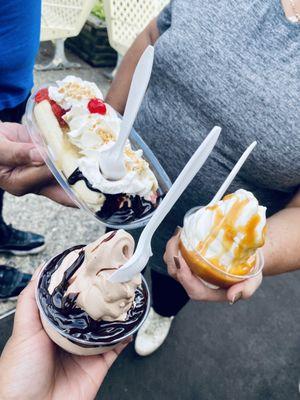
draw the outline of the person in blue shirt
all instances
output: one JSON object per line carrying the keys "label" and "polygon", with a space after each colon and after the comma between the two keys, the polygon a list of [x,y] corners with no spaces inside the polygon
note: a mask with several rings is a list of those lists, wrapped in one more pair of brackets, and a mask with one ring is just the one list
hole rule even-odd
{"label": "person in blue shirt", "polygon": [[[27,99],[33,86],[33,70],[35,58],[39,47],[40,22],[41,18],[41,0],[7,0],[0,2],[0,113],[0,121],[5,122],[20,122],[24,113]],[[8,253],[18,255],[35,254],[41,251],[45,244],[44,237],[34,233],[17,230],[5,222],[2,216],[4,191],[0,188],[0,253]],[[5,266],[0,266],[0,299],[15,297],[26,284],[30,278],[30,274],[23,274],[15,269]]]}

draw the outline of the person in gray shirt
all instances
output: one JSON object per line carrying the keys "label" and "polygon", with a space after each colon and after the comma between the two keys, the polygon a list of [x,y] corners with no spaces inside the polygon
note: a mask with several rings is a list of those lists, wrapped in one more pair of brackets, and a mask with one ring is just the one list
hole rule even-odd
{"label": "person in gray shirt", "polygon": [[187,265],[176,265],[178,234],[169,241],[165,258],[170,274],[178,280],[168,277],[166,265],[163,260],[166,244],[177,226],[181,224],[185,213],[192,207],[208,204],[246,147],[255,139],[258,144],[230,188],[230,192],[243,188],[252,192],[268,210],[268,231],[264,252],[265,262],[264,275],[270,275],[300,268],[299,241],[300,197],[298,193],[300,182],[300,22],[300,0],[270,0],[236,1],[232,0],[213,2],[194,0],[173,0],[149,26],[138,37],[126,55],[106,99],[119,113],[123,112],[133,71],[144,49],[150,44],[155,45],[155,58],[151,80],[136,122],[135,127],[154,152],[173,181],[190,157],[214,125],[222,126],[222,134],[210,158],[160,227],[153,240],[153,256],[151,264],[153,307],[145,324],[139,333],[136,342],[136,351],[142,355],[150,354],[162,344],[168,333],[172,319],[191,297],[198,300],[227,301],[233,303],[240,298],[249,298],[261,283],[261,276],[233,287],[227,291],[207,289],[194,275],[181,272]]}

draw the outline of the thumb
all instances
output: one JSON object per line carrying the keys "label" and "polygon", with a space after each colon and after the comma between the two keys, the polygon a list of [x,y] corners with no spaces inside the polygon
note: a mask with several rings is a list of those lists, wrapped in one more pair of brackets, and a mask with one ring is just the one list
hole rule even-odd
{"label": "thumb", "polygon": [[262,274],[260,273],[255,277],[251,278],[239,283],[234,285],[228,289],[227,294],[227,299],[229,300],[230,304],[234,304],[236,302],[241,299],[249,299],[255,292],[261,284],[262,282]]}
{"label": "thumb", "polygon": [[0,160],[1,165],[9,167],[14,167],[26,165],[26,166],[35,165],[33,166],[41,165],[44,163],[42,158],[39,152],[32,143],[21,143],[13,142],[1,137],[0,144]]}
{"label": "thumb", "polygon": [[33,276],[31,281],[18,297],[13,330],[13,334],[19,338],[25,339],[34,335],[34,334],[42,329],[42,327],[39,316],[39,313],[35,297],[35,292],[37,283],[37,279],[42,266],[40,266],[35,272]]}

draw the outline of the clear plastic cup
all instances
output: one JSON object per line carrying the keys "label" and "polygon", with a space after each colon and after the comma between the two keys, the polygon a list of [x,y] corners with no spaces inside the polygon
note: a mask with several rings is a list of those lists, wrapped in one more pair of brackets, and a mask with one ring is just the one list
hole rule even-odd
{"label": "clear plastic cup", "polygon": [[[199,276],[204,283],[209,287],[214,289],[223,288],[227,289],[228,288],[235,284],[256,276],[262,271],[264,264],[263,254],[261,249],[257,249],[255,256],[255,265],[249,273],[244,275],[239,275],[230,273],[217,267],[204,257],[200,253],[197,249],[191,250],[186,249],[184,243],[180,239],[179,248],[181,253],[186,262],[195,275]],[[194,207],[185,214],[183,230],[185,229],[185,222],[188,217],[203,207]]]}
{"label": "clear plastic cup", "polygon": [[[155,211],[155,209],[150,212],[142,218],[119,224],[111,223],[100,218],[94,210],[90,208],[88,204],[81,199],[71,185],[68,184],[67,179],[61,170],[57,167],[53,151],[41,133],[37,125],[33,112],[35,103],[34,99],[36,94],[40,89],[55,85],[55,83],[47,83],[35,90],[28,100],[24,117],[24,122],[28,131],[32,141],[40,151],[45,162],[55,178],[74,203],[80,208],[92,215],[105,226],[115,229],[124,229],[129,230],[144,227],[150,219]],[[158,192],[160,196],[164,196],[170,188],[172,184],[168,176],[154,154],[134,129],[133,129],[130,136],[130,140],[133,150],[143,149],[143,158],[148,162],[151,169],[157,178],[158,184]]]}
{"label": "clear plastic cup", "polygon": [[35,296],[40,315],[40,318],[44,329],[52,341],[69,353],[80,355],[95,355],[104,353],[116,347],[120,343],[121,343],[138,331],[146,319],[150,309],[150,293],[148,285],[144,277],[142,275],[142,286],[146,294],[146,298],[147,302],[144,315],[138,322],[134,328],[128,332],[127,332],[121,337],[108,343],[106,342],[90,342],[73,336],[62,330],[61,328],[48,318],[42,306],[39,295],[39,288],[42,275],[44,271],[51,262],[56,256],[48,261],[43,267],[40,272],[37,281]]}

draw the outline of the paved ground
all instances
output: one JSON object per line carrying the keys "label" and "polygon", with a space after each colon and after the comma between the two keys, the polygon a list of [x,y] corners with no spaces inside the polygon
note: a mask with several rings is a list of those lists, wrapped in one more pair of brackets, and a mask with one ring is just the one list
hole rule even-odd
{"label": "paved ground", "polygon": [[[299,400],[298,383],[300,375],[300,314],[299,309],[300,291],[300,276],[298,272],[284,276],[265,280],[263,286],[251,301],[238,303],[233,306],[225,304],[211,304],[189,303],[175,320],[169,337],[165,345],[155,354],[147,358],[140,358],[135,355],[132,345],[126,350],[114,365],[105,381],[97,398],[104,400],[277,400]],[[101,230],[100,225],[81,212],[66,209],[53,204],[49,201],[31,196],[21,199],[7,198],[5,211],[8,219],[21,228],[32,229],[46,235],[48,244],[47,250],[37,258],[11,259],[24,270],[30,270],[39,263],[42,258],[46,258],[71,244],[89,241],[96,237]],[[0,322],[0,350],[3,347],[11,331],[12,318],[8,317]],[[97,81],[107,87],[107,82],[99,75],[99,71],[86,67],[79,71],[80,75]],[[44,80],[44,74],[36,74],[37,83]]]}

